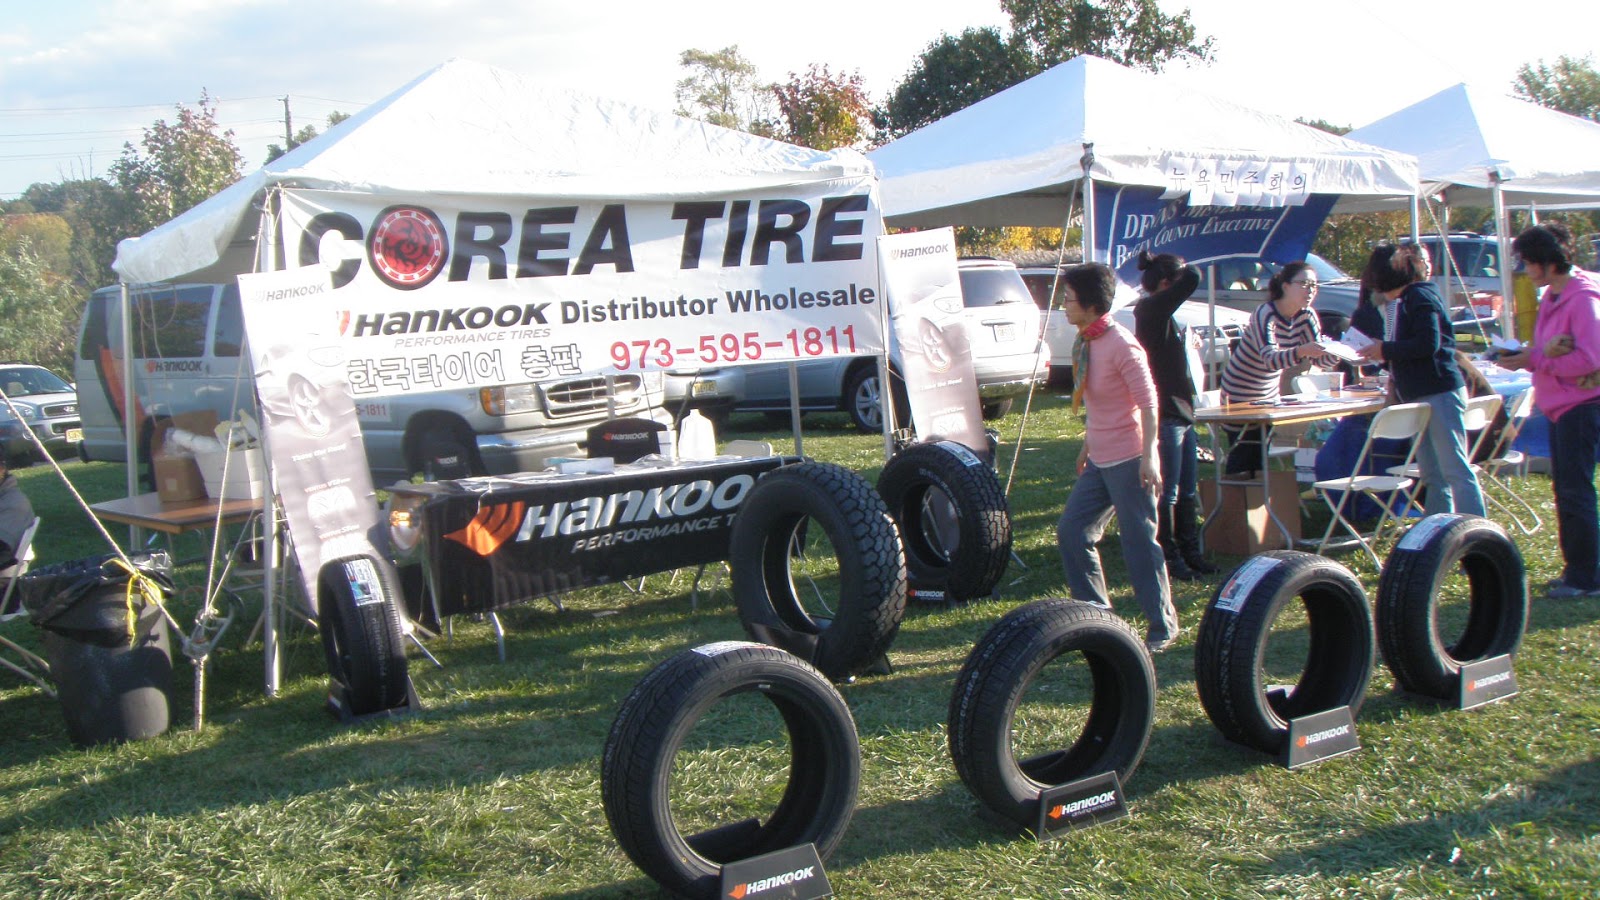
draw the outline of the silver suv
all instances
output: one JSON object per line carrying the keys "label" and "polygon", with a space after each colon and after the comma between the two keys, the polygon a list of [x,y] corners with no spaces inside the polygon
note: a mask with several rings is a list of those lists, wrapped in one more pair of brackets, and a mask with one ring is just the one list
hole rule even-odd
{"label": "silver suv", "polygon": [[[1008,413],[1016,397],[1026,395],[1033,384],[1044,382],[1048,375],[1049,351],[1040,343],[1040,321],[1027,288],[1012,262],[983,258],[965,258],[957,261],[964,311],[983,417],[990,420]],[[676,416],[696,407],[716,417],[735,410],[778,412],[790,409],[789,362],[712,369],[668,371],[666,380],[667,406]],[[801,410],[811,411],[845,410],[859,429],[870,432],[881,431],[884,394],[880,386],[874,356],[810,360],[797,362]],[[890,361],[898,421],[906,421],[908,406],[899,378],[899,348],[891,342]]]}
{"label": "silver suv", "polygon": [[[611,417],[636,416],[667,423],[661,374],[597,375],[485,388],[423,392],[355,401],[371,470],[381,483],[421,472],[429,479],[540,470],[549,457],[584,454],[588,428]],[[240,379],[243,327],[237,285],[184,284],[145,286],[132,292],[135,352],[131,367],[137,398],[138,453],[148,460],[150,437],[157,419],[184,412],[210,408],[222,419],[231,418],[238,407],[254,408],[255,394],[248,381]],[[84,430],[79,454],[85,459],[124,461],[121,347],[118,287],[95,290],[84,310],[75,367]]]}
{"label": "silver suv", "polygon": [[[39,444],[53,456],[72,452],[82,438],[75,389],[51,371],[36,365],[10,363],[0,365],[0,386],[16,411],[0,403],[0,440],[7,465],[12,468],[22,467],[40,459]],[[29,435],[30,430],[39,439],[37,445]]]}

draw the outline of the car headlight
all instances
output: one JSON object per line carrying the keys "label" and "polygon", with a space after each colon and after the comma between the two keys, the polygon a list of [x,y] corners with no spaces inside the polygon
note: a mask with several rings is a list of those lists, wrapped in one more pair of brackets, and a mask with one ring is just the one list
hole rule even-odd
{"label": "car headlight", "polygon": [[539,411],[542,407],[537,385],[530,383],[492,387],[480,389],[480,405],[486,414],[500,416]]}
{"label": "car headlight", "polygon": [[24,404],[16,404],[17,411],[21,418],[26,421],[32,421],[38,419],[40,415],[38,409],[32,406]]}

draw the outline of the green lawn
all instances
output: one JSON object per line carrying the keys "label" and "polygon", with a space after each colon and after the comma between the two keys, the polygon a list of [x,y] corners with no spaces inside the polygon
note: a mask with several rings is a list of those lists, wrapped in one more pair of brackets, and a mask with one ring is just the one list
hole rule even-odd
{"label": "green lawn", "polygon": [[[429,646],[444,668],[411,655],[423,713],[350,729],[323,712],[326,672],[314,634],[290,634],[281,696],[262,696],[260,645],[240,646],[246,627],[232,631],[208,682],[207,729],[193,732],[189,665],[177,665],[172,729],[159,739],[86,751],[72,748],[55,702],[0,670],[0,897],[639,897],[658,893],[615,845],[601,808],[598,759],[618,703],[649,668],[686,647],[744,636],[725,585],[690,608],[688,574],[651,576],[640,596],[616,586],[570,596],[565,614],[540,601],[506,612],[508,661],[499,662],[487,623],[465,620]],[[1358,719],[1361,752],[1291,773],[1263,755],[1223,742],[1201,708],[1194,688],[1193,634],[1216,582],[1177,586],[1183,641],[1155,661],[1160,685],[1154,733],[1142,764],[1126,785],[1132,817],[1042,846],[986,817],[957,777],[945,749],[944,722],[954,676],[975,640],[1009,608],[1065,590],[1053,533],[1082,431],[1058,397],[1041,397],[1029,423],[1011,494],[1017,555],[997,599],[956,608],[913,606],[890,653],[895,671],[841,686],[862,739],[862,785],[851,829],[826,868],[839,897],[1017,897],[1594,897],[1600,868],[1600,600],[1536,602],[1516,669],[1522,695],[1467,714],[1399,695],[1380,663]],[[717,711],[740,725],[738,740],[699,739],[679,761],[685,819],[718,821],[716,797],[757,806],[781,784],[782,730],[762,708]],[[103,552],[103,542],[48,466],[18,473],[45,520],[38,542],[40,564]],[[806,452],[876,477],[882,445],[836,415],[807,417]],[[1520,488],[1546,514],[1546,529],[1520,541],[1534,586],[1559,572],[1547,478],[1534,474]],[[64,468],[91,501],[120,495],[122,467],[72,462]],[[1113,534],[1103,545],[1119,611],[1137,616]],[[761,416],[737,417],[721,437],[771,438]],[[1004,475],[1021,421],[1020,408],[1002,421]],[[1340,556],[1374,592],[1377,576],[1349,553]],[[34,641],[33,626],[19,620],[2,627],[14,639]]]}

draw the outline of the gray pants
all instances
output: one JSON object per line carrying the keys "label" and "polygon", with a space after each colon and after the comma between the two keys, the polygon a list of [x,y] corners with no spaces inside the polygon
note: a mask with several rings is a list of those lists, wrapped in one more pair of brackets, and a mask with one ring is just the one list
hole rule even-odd
{"label": "gray pants", "polygon": [[1156,497],[1140,484],[1140,460],[1136,458],[1103,469],[1090,461],[1074,484],[1057,527],[1057,539],[1072,598],[1110,605],[1097,546],[1114,511],[1117,517],[1124,560],[1134,587],[1134,595],[1149,623],[1147,638],[1160,641],[1177,634],[1178,626],[1167,577],[1164,556],[1156,537]]}

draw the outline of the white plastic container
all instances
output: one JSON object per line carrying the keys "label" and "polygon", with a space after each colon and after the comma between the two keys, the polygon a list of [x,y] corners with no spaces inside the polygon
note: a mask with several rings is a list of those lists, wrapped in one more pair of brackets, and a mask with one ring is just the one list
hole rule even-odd
{"label": "white plastic container", "polygon": [[714,424],[698,410],[692,410],[681,420],[676,443],[676,450],[679,459],[690,460],[714,459],[717,455],[717,445]]}

